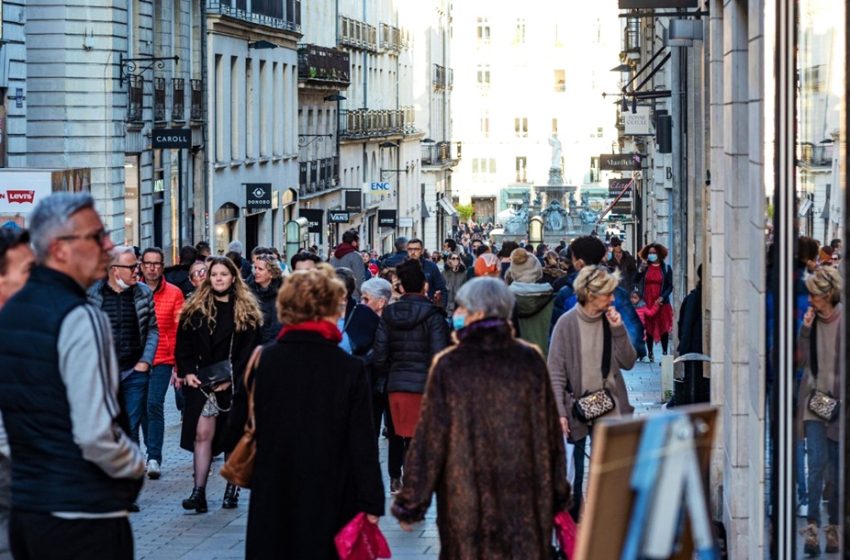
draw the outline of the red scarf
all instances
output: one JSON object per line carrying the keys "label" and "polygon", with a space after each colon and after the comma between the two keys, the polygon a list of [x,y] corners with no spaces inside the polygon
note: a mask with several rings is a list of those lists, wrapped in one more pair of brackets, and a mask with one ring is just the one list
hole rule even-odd
{"label": "red scarf", "polygon": [[325,320],[320,320],[316,321],[307,321],[292,325],[285,325],[277,336],[277,340],[282,340],[289,332],[311,332],[319,334],[325,339],[338,345],[342,340],[342,335],[337,326]]}

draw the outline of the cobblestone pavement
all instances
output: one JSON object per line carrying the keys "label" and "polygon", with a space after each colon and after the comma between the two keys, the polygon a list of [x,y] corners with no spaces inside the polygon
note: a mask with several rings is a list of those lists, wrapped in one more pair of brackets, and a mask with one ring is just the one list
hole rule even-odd
{"label": "cobblestone pavement", "polygon": [[[180,417],[174,406],[173,394],[170,389],[166,399],[166,428],[162,477],[155,481],[147,480],[139,498],[140,512],[131,515],[136,547],[136,558],[155,560],[188,559],[206,560],[243,558],[249,492],[243,491],[238,510],[224,510],[220,507],[225,484],[217,473],[223,464],[220,458],[215,461],[208,485],[209,513],[199,515],[182,510],[180,503],[192,490],[192,455],[179,448]],[[439,552],[439,540],[435,521],[436,509],[432,507],[425,521],[409,533],[403,532],[391,516],[382,519],[381,526],[396,560],[437,559]],[[659,407],[661,393],[660,364],[638,363],[632,371],[623,373],[637,414],[643,414]],[[380,446],[382,470],[386,478],[386,440],[381,438]],[[387,510],[389,513],[390,497],[387,492]],[[389,490],[389,480],[385,478],[385,489]]]}

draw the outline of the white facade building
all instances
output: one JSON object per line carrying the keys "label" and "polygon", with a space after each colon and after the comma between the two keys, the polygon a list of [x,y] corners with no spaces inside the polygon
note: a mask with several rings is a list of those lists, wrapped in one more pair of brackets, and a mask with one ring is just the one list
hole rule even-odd
{"label": "white facade building", "polygon": [[[298,183],[297,120],[297,99],[298,71],[296,46],[300,36],[301,1],[297,0],[223,0],[207,0],[207,67],[209,87],[207,93],[208,122],[206,143],[210,148],[208,159],[207,203],[213,249],[222,254],[230,241],[236,239],[244,241],[246,252],[257,246],[283,246],[283,224],[292,217]],[[251,200],[254,192],[259,193],[261,201]],[[270,204],[265,194],[271,189]]]}
{"label": "white facade building", "polygon": [[620,37],[616,6],[605,3],[574,4],[553,0],[534,0],[507,10],[487,3],[460,2],[454,4],[452,52],[465,54],[454,58],[453,124],[455,137],[463,145],[463,158],[452,179],[454,193],[462,203],[490,199],[490,211],[485,203],[478,207],[478,220],[492,221],[492,203],[502,188],[520,185],[547,185],[553,150],[548,141],[555,133],[562,144],[564,184],[580,187],[599,180],[591,172],[591,158],[610,151],[617,138],[612,99],[604,100],[602,92],[616,92],[618,74],[609,71],[619,52]]}

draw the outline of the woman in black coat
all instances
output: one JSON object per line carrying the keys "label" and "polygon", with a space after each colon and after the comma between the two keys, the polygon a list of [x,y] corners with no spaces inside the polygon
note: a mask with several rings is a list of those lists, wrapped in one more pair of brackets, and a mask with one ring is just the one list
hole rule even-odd
{"label": "woman in black coat", "polygon": [[[255,298],[242,279],[239,271],[231,260],[225,257],[213,257],[209,263],[207,277],[183,307],[180,318],[175,351],[178,378],[181,379],[185,401],[180,446],[194,454],[194,486],[192,494],[182,504],[184,509],[205,513],[207,509],[205,489],[212,457],[222,452],[228,453],[233,447],[228,437],[228,419],[233,399],[233,390],[239,390],[242,374],[249,358],[259,341],[259,330],[262,324],[262,315]],[[202,387],[203,367],[230,359],[233,381],[217,385],[213,389]],[[228,483],[222,506],[227,509],[238,507],[238,488]]]}
{"label": "woman in black coat", "polygon": [[249,511],[245,557],[250,560],[288,558],[303,560],[337,558],[333,538],[358,513],[365,512],[374,524],[384,512],[384,492],[381,479],[377,445],[372,426],[369,385],[363,361],[348,354],[338,346],[341,338],[337,323],[344,309],[345,288],[328,265],[320,265],[320,269],[296,272],[286,278],[278,297],[279,318],[284,326],[276,342],[264,348],[249,383],[253,384],[256,430],[256,454]]}
{"label": "woman in black coat", "polygon": [[263,325],[261,331],[261,343],[265,344],[273,340],[279,332],[281,325],[277,318],[275,305],[277,294],[282,284],[282,271],[278,262],[272,255],[263,254],[255,257],[253,268],[253,278],[247,283],[258,300],[263,317]]}

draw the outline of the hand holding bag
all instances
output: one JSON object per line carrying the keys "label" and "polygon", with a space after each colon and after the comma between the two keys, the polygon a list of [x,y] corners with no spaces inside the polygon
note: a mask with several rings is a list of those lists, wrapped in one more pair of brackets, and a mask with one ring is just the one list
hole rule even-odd
{"label": "hand holding bag", "polygon": [[584,422],[588,423],[609,413],[615,408],[615,402],[612,395],[606,386],[611,364],[612,345],[610,326],[606,317],[603,313],[602,317],[603,333],[603,353],[601,369],[603,381],[603,388],[592,392],[587,391],[580,397],[575,400],[574,407],[575,416]]}
{"label": "hand holding bag", "polygon": [[256,451],[254,401],[254,385],[249,386],[249,380],[252,372],[258,366],[263,346],[257,346],[248,363],[244,376],[244,385],[247,389],[248,399],[248,417],[245,424],[244,433],[228,457],[219,474],[229,482],[243,488],[249,488],[253,474]]}
{"label": "hand holding bag", "polygon": [[377,525],[370,522],[367,518],[365,513],[361,512],[339,531],[334,540],[335,546],[341,560],[376,560],[380,558],[391,558],[391,552],[384,536]]}
{"label": "hand holding bag", "polygon": [[829,393],[819,390],[817,386],[819,369],[817,350],[817,338],[816,321],[811,326],[810,355],[810,366],[813,377],[815,381],[815,388],[810,392],[807,404],[808,410],[825,422],[831,422],[837,418],[840,411],[840,401],[834,397]]}

